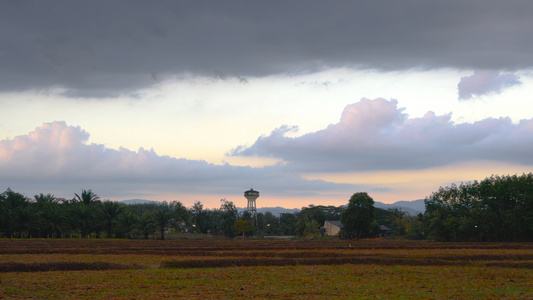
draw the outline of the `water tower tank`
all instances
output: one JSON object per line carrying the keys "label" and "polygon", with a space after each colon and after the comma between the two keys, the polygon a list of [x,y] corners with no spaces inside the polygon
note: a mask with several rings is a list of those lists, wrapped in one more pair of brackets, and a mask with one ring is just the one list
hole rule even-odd
{"label": "water tower tank", "polygon": [[258,225],[257,214],[256,200],[259,196],[259,191],[256,191],[252,189],[249,190],[244,192],[245,197],[248,201],[247,207],[247,211],[251,214],[253,226],[257,226]]}

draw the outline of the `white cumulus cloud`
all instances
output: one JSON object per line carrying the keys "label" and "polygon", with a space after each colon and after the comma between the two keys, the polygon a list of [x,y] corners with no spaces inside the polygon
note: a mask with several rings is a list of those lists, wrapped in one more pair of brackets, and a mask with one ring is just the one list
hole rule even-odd
{"label": "white cumulus cloud", "polygon": [[279,165],[259,168],[212,164],[201,160],[192,160],[159,155],[152,149],[148,150],[141,148],[137,151],[121,148],[117,150],[108,148],[101,144],[88,144],[89,133],[78,127],[70,126],[61,121],[43,124],[32,132],[10,139],[0,141],[0,181],[8,187],[20,187],[22,192],[36,193],[57,190],[69,193],[77,192],[82,188],[95,190],[103,197],[123,197],[139,193],[138,197],[142,197],[141,192],[150,191],[153,195],[160,192],[177,193],[200,193],[222,195],[226,193],[239,194],[252,183],[267,189],[272,194],[284,194],[313,195],[323,191],[334,190],[352,190],[356,185],[344,184],[337,184],[320,180],[307,180]]}
{"label": "white cumulus cloud", "polygon": [[508,118],[489,118],[473,123],[454,124],[451,120],[451,114],[438,116],[431,111],[420,118],[410,118],[397,105],[397,101],[378,98],[374,100],[364,99],[345,108],[338,123],[331,124],[327,128],[298,137],[286,137],[285,133],[292,127],[283,126],[273,131],[270,135],[259,137],[251,147],[237,147],[229,154],[239,156],[259,156],[280,158],[286,162],[288,167],[299,171],[318,172],[335,172],[381,170],[421,169],[474,160],[488,160],[517,163],[531,165],[533,161],[530,151],[533,147],[533,119],[521,121],[516,125]]}

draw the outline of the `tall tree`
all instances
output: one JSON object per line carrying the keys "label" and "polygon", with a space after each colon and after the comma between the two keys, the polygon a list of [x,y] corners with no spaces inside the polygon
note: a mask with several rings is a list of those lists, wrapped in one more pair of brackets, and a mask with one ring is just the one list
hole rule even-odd
{"label": "tall tree", "polygon": [[183,232],[186,228],[190,228],[192,224],[192,218],[193,218],[192,214],[181,202],[177,201],[172,201],[169,205],[170,210],[172,215],[174,228],[180,232]]}
{"label": "tall tree", "polygon": [[160,204],[157,208],[153,213],[152,217],[155,224],[160,233],[160,238],[161,240],[165,240],[165,232],[166,228],[170,226],[170,222],[172,218],[172,215],[171,210],[168,204],[169,203],[163,202],[165,203]]}
{"label": "tall tree", "polygon": [[99,202],[100,198],[94,193],[90,189],[88,190],[82,190],[82,193],[79,195],[75,193],[75,197],[73,199],[74,202],[80,202],[85,204],[86,205],[90,205],[96,202]]}
{"label": "tall tree", "polygon": [[36,212],[33,217],[38,225],[37,232],[37,237],[62,237],[69,227],[66,221],[66,211],[60,206],[61,199],[56,197],[51,193],[45,194],[41,193],[34,196],[34,203],[32,203],[36,208]]}
{"label": "tall tree", "polygon": [[374,200],[365,192],[360,192],[352,194],[347,207],[341,214],[341,222],[343,225],[342,229],[345,235],[359,239],[361,235],[361,233],[369,230],[371,225],[375,220]]}
{"label": "tall tree", "polygon": [[295,213],[282,213],[279,218],[279,230],[280,234],[285,235],[294,235],[295,233],[295,229],[297,225],[297,221],[298,219]]}
{"label": "tall tree", "polygon": [[107,235],[108,238],[112,237],[114,233],[114,228],[118,223],[120,215],[124,212],[125,208],[125,204],[116,202],[108,201],[103,201],[101,208],[101,217],[104,224]]}
{"label": "tall tree", "polygon": [[101,210],[100,203],[101,204],[99,196],[97,195],[89,189],[90,190],[82,190],[82,194],[75,194],[75,196],[72,200],[73,205],[73,215],[70,216],[75,218],[71,221],[77,226],[74,227],[78,228],[80,233],[82,237],[86,237],[93,233],[99,236],[102,229],[99,220],[100,208]]}
{"label": "tall tree", "polygon": [[242,237],[244,240],[246,233],[253,231],[253,227],[251,221],[248,221],[241,218],[240,218],[234,222],[234,230],[238,233],[242,233]]}
{"label": "tall tree", "polygon": [[221,199],[221,204],[220,211],[221,211],[223,215],[222,216],[223,221],[222,225],[222,229],[225,235],[228,236],[233,237],[235,232],[234,229],[234,224],[235,222],[238,218],[239,217],[237,209],[234,203],[225,199]]}
{"label": "tall tree", "polygon": [[192,207],[191,208],[192,215],[193,219],[193,227],[196,228],[192,231],[197,231],[197,230],[201,233],[207,233],[208,228],[209,224],[209,220],[207,217],[207,212],[203,209],[203,205],[200,201],[196,201]]}
{"label": "tall tree", "polygon": [[156,224],[153,218],[151,218],[150,214],[147,214],[143,216],[139,218],[138,218],[136,226],[137,228],[144,237],[146,239],[148,239],[150,235],[154,233],[157,229]]}
{"label": "tall tree", "polygon": [[260,223],[262,227],[263,229],[264,227],[264,234],[267,235],[275,235],[279,234],[279,228],[280,222],[278,217],[274,216],[270,211],[266,211],[261,219],[260,217]]}
{"label": "tall tree", "polygon": [[39,194],[34,196],[35,203],[39,204],[52,203],[59,203],[59,199],[54,196],[54,195],[49,193],[45,195],[42,193]]}
{"label": "tall tree", "polygon": [[20,236],[22,232],[28,232],[29,228],[28,210],[29,202],[22,194],[15,192],[9,188],[0,195],[0,213],[2,224],[1,228],[4,234],[11,237]]}

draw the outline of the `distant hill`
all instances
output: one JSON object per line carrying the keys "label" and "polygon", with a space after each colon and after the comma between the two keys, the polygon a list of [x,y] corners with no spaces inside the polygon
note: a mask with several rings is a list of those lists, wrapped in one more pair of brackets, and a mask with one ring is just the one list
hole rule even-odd
{"label": "distant hill", "polygon": [[154,203],[156,204],[160,204],[161,202],[149,200],[143,199],[129,199],[127,200],[117,201],[126,204],[150,204]]}
{"label": "distant hill", "polygon": [[[386,204],[381,202],[375,202],[373,206],[384,209],[396,208],[401,210],[412,216],[416,216],[420,213],[425,213],[425,208],[424,199],[418,199],[420,200],[408,201],[398,201],[394,203],[390,204]],[[275,207],[262,207],[257,209],[258,213],[262,213],[271,212],[274,216],[278,216],[284,213],[296,213],[301,210],[297,208],[286,208],[277,206]],[[118,201],[125,204],[160,204],[161,202],[143,199],[129,199],[127,200]],[[246,208],[237,207],[237,211],[241,212],[247,209]]]}
{"label": "distant hill", "polygon": [[375,207],[384,209],[395,208],[396,208],[410,215],[411,216],[415,216],[419,214],[419,213],[423,213],[425,212],[425,208],[424,199],[418,199],[420,200],[408,201],[398,201],[396,202],[391,204],[387,204],[379,202],[375,202],[374,205]]}
{"label": "distant hill", "polygon": [[[412,216],[416,216],[420,213],[425,213],[425,208],[424,199],[418,199],[420,200],[408,201],[398,201],[391,204],[387,204],[379,202],[375,202],[374,206],[383,209],[396,208]],[[278,216],[283,213],[295,213],[301,210],[296,208],[289,209],[277,206],[278,207],[268,207],[258,208],[257,211],[263,213],[270,211],[273,215]],[[238,207],[239,211],[245,210],[245,208],[239,208]]]}
{"label": "distant hill", "polygon": [[[259,213],[263,213],[270,212],[275,216],[279,216],[281,214],[286,213],[290,213],[292,214],[300,211],[301,210],[296,208],[290,209],[281,207],[277,206],[278,207],[267,207],[257,208],[257,212]],[[239,207],[236,209],[240,212],[241,212],[247,209]]]}
{"label": "distant hill", "polygon": [[278,207],[267,207],[257,208],[259,214],[259,212],[263,213],[270,212],[275,216],[279,216],[280,214],[287,213],[295,213],[300,211],[301,210],[296,208],[290,209],[289,209],[277,206]]}

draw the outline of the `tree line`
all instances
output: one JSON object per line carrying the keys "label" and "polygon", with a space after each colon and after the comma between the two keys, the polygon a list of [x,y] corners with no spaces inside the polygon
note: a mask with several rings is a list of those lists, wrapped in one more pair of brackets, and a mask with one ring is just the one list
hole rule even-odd
{"label": "tree line", "polygon": [[[206,234],[231,237],[239,235],[294,236],[320,236],[325,220],[340,220],[345,207],[314,205],[302,208],[300,212],[275,215],[270,212],[258,213],[258,222],[257,227],[252,226],[252,217],[248,211],[239,212],[234,203],[225,199],[221,199],[219,208],[206,210],[198,200],[189,209],[178,201],[157,203],[127,204],[102,199],[91,190],[83,190],[71,199],[58,198],[51,194],[39,194],[30,199],[9,188],[0,195],[0,237],[17,238],[154,238],[164,239],[170,233]],[[407,216],[398,210],[384,210],[376,208],[379,222],[393,228],[399,228],[400,221]],[[370,231],[364,234],[374,234]]]}
{"label": "tree line", "polygon": [[258,213],[258,223],[256,227],[252,226],[252,217],[248,211],[239,212],[234,203],[225,199],[220,199],[220,208],[206,210],[198,200],[189,209],[179,201],[157,203],[127,204],[100,199],[92,190],[84,190],[70,199],[62,199],[50,194],[39,194],[30,199],[10,189],[0,194],[0,237],[23,238],[33,237],[38,238],[163,238],[170,233],[181,234],[203,234],[232,237],[239,235],[289,236],[317,237],[323,235],[324,221],[340,221],[343,225],[340,235],[346,238],[364,238],[382,236],[381,225],[391,229],[394,236],[403,236],[410,239],[431,239],[441,241],[533,241],[533,173],[520,176],[492,176],[480,182],[474,181],[440,188],[425,199],[426,212],[412,217],[397,209],[382,209],[374,207],[374,200],[365,192],[353,193],[347,205],[335,206],[311,205],[302,208],[299,212],[275,215],[270,212]]}
{"label": "tree line", "polygon": [[0,195],[0,237],[25,238],[31,237],[40,238],[148,238],[156,236],[161,239],[165,239],[165,235],[171,232],[183,232],[207,231],[212,230],[213,234],[230,235],[234,232],[233,226],[239,215],[235,206],[232,202],[222,199],[220,209],[204,210],[201,202],[196,202],[192,208],[188,209],[179,201],[143,204],[128,204],[106,200],[102,201],[99,196],[90,190],[84,190],[69,200],[56,197],[50,194],[39,194],[29,199],[9,188]]}
{"label": "tree line", "polygon": [[[425,199],[425,212],[414,217],[404,217],[399,211],[391,215],[395,220],[391,223],[397,235],[403,235],[412,239],[430,239],[438,241],[505,241],[514,242],[533,241],[533,173],[528,174],[499,176],[494,175],[481,181],[474,181],[442,187]],[[347,207],[342,214],[341,221],[344,226],[340,233],[348,237],[369,237],[379,224],[386,223],[383,219],[382,211],[373,207],[373,199],[364,192],[355,194],[351,197]],[[390,212],[384,216],[391,217]]]}
{"label": "tree line", "polygon": [[429,196],[425,201],[426,211],[423,217],[424,223],[428,237],[441,241],[533,241],[533,174],[498,176],[494,175],[481,181],[468,182],[441,188]]}

